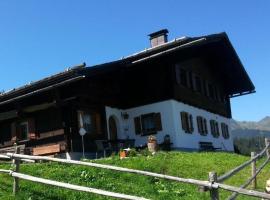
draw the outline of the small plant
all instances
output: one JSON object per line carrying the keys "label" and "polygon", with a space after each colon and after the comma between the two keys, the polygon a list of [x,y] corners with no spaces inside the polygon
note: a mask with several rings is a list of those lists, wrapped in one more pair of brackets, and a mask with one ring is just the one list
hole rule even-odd
{"label": "small plant", "polygon": [[128,155],[130,157],[136,157],[138,152],[137,153],[136,149],[133,148],[129,150]]}
{"label": "small plant", "polygon": [[152,156],[152,154],[146,147],[144,150],[143,148],[140,152],[141,155],[146,156]]}

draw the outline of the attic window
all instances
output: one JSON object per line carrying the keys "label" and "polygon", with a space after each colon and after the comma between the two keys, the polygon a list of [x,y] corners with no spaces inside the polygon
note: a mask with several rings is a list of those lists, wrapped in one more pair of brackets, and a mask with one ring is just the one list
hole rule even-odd
{"label": "attic window", "polygon": [[185,86],[186,88],[187,86],[187,71],[183,69],[180,69],[180,81],[181,85]]}
{"label": "attic window", "polygon": [[209,97],[212,99],[214,99],[214,86],[212,84],[208,84]]}
{"label": "attic window", "polygon": [[195,78],[196,90],[201,93],[202,91],[202,85],[201,78],[199,76],[195,76]]}

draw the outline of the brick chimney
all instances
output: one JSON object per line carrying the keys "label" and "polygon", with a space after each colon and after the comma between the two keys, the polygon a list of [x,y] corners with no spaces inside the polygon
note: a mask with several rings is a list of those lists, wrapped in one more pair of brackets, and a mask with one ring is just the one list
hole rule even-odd
{"label": "brick chimney", "polygon": [[167,38],[168,30],[166,29],[162,29],[162,30],[152,33],[148,35],[150,38],[151,47],[154,47],[165,43],[169,40]]}

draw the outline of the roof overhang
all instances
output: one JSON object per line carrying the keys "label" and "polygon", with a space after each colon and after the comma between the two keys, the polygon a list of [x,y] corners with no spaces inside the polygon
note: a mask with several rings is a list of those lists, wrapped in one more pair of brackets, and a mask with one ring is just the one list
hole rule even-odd
{"label": "roof overhang", "polygon": [[229,97],[234,97],[253,93],[255,92],[255,88],[240,60],[228,37],[226,33],[219,33],[221,34],[216,34],[194,38],[184,38],[178,41],[176,40],[170,43],[157,47],[157,51],[153,49],[136,54],[127,58],[129,62],[128,66],[131,66],[141,64],[145,62],[150,62],[158,58],[169,56],[173,54],[181,55],[189,51],[191,56],[198,55],[204,55],[208,56],[210,61],[211,60],[214,62],[215,68],[213,68],[220,76],[222,80],[226,87],[226,92]]}

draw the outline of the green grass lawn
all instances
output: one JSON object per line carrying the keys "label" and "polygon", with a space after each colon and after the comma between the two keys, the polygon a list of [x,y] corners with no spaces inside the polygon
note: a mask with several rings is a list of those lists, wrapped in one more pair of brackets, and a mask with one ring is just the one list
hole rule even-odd
{"label": "green grass lawn", "polygon": [[[63,164],[51,163],[41,163],[37,164],[21,164],[21,172],[26,174],[54,180],[116,192],[145,197],[145,198],[162,200],[189,199],[209,199],[209,192],[202,193],[198,192],[198,188],[192,185],[179,183],[155,178],[109,170]],[[104,159],[93,161],[95,162],[113,165],[165,174],[187,178],[192,178],[202,180],[208,180],[208,172],[215,171],[220,175],[237,166],[250,158],[248,157],[227,153],[218,153],[216,152],[210,153],[161,152],[153,156],[141,156],[133,157],[121,160],[116,156]],[[15,198],[12,195],[12,187],[13,179],[7,175],[0,175],[0,199],[28,199],[35,200],[48,199],[53,200],[78,199],[114,199],[93,194],[73,191],[40,184],[32,183],[28,181],[20,181],[20,190],[19,195]],[[250,175],[251,168],[248,167],[232,178],[224,182],[231,185],[239,186],[245,182]],[[263,191],[265,185],[265,181],[270,177],[269,166],[267,166],[258,177],[258,190]],[[221,199],[225,199],[231,193],[221,190]],[[9,169],[11,164],[0,164],[0,169]],[[255,199],[253,198],[239,195],[239,199]]]}

